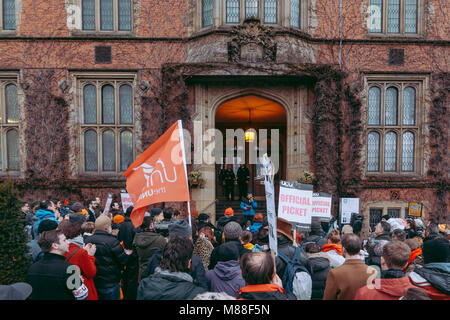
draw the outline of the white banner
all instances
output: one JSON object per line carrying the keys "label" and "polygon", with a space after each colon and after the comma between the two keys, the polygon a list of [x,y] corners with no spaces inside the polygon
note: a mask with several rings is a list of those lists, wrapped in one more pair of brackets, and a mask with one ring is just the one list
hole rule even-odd
{"label": "white banner", "polygon": [[280,181],[280,188],[278,212],[278,216],[298,225],[299,229],[309,229],[311,224],[312,202],[313,186],[311,185],[302,184],[295,182],[293,183],[285,181]]}
{"label": "white banner", "polygon": [[351,217],[352,213],[359,213],[360,210],[359,205],[359,198],[341,198],[340,205],[340,210],[341,224],[350,224],[351,220]]}
{"label": "white banner", "polygon": [[110,210],[110,209],[112,202],[112,194],[109,194],[108,197],[107,201],[104,208],[103,215],[106,215]]}
{"label": "white banner", "polygon": [[267,213],[269,233],[269,245],[275,256],[277,255],[277,228],[275,206],[274,180],[273,165],[269,157],[268,158],[266,153],[262,158],[261,163],[263,167],[265,180],[264,179],[265,184],[266,202]]}
{"label": "white banner", "polygon": [[121,193],[121,199],[123,210],[124,214],[128,208],[134,205],[129,194],[125,191],[127,190],[122,190]]}
{"label": "white banner", "polygon": [[331,217],[332,195],[325,193],[320,192],[318,193],[313,193],[312,204],[312,217],[319,217],[319,220],[324,221],[328,221],[332,218]]}

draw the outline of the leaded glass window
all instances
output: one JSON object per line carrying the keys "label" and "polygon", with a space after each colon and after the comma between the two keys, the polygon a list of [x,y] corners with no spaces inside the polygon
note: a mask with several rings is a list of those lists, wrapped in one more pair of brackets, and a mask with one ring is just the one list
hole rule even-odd
{"label": "leaded glass window", "polygon": [[18,171],[19,169],[19,138],[18,131],[14,129],[8,131],[6,135],[7,146],[7,161],[8,169],[14,171]]}
{"label": "leaded glass window", "polygon": [[381,99],[381,91],[379,87],[374,87],[369,88],[369,107],[368,124],[371,125],[380,125],[380,121]]}
{"label": "leaded glass window", "polygon": [[227,0],[226,3],[226,22],[229,23],[239,23],[240,21],[240,0]]}
{"label": "leaded glass window", "polygon": [[102,123],[105,124],[114,124],[115,122],[115,106],[114,87],[111,85],[104,85],[102,88]]}
{"label": "leaded glass window", "polygon": [[133,122],[133,100],[132,89],[130,85],[121,85],[119,90],[120,110],[120,124],[132,124]]}
{"label": "leaded glass window", "polygon": [[213,23],[213,0],[202,0],[202,26],[205,27],[211,26]]}
{"label": "leaded glass window", "polygon": [[384,171],[388,172],[391,171],[396,171],[397,146],[397,134],[391,131],[386,134],[385,139],[385,149],[384,154],[385,152],[384,163]]}
{"label": "leaded glass window", "polygon": [[15,13],[15,0],[3,0],[2,13],[3,11],[3,29],[6,30],[15,30],[16,28]]}
{"label": "leaded glass window", "polygon": [[386,91],[385,112],[385,124],[388,125],[396,125],[397,123],[398,98],[398,92],[397,88],[393,87],[389,87]]}
{"label": "leaded glass window", "polygon": [[403,133],[402,142],[402,171],[406,172],[410,172],[414,171],[414,135],[411,131],[407,131]]}
{"label": "leaded glass window", "polygon": [[127,130],[121,132],[120,137],[120,150],[121,154],[120,161],[121,171],[126,171],[133,161],[133,136],[131,132]]}
{"label": "leaded glass window", "polygon": [[278,0],[264,0],[264,23],[275,24],[277,23],[277,4]]}
{"label": "leaded glass window", "polygon": [[100,0],[100,29],[102,30],[106,30],[110,31],[114,30],[113,1],[114,0]]}
{"label": "leaded glass window", "polygon": [[417,0],[405,0],[405,33],[417,33],[417,23],[418,11]]}
{"label": "leaded glass window", "polygon": [[83,0],[82,3],[82,29],[85,30],[95,30],[95,0]]}
{"label": "leaded glass window", "polygon": [[83,103],[84,119],[84,123],[87,124],[93,124],[97,123],[97,94],[96,87],[93,85],[87,84],[89,85],[84,86],[83,91]]}
{"label": "leaded glass window", "polygon": [[403,94],[403,125],[414,125],[415,123],[415,110],[416,96],[415,89],[409,86],[404,89]]}
{"label": "leaded glass window", "polygon": [[131,24],[132,22],[132,13],[131,0],[118,0],[118,29],[121,30],[131,30],[132,28]]}
{"label": "leaded glass window", "polygon": [[380,137],[379,133],[375,132],[370,132],[368,136],[368,151],[367,170],[370,172],[378,172],[379,170],[379,163],[380,141]]}
{"label": "leaded glass window", "polygon": [[370,32],[378,33],[382,32],[382,22],[383,4],[383,0],[371,0],[370,3]]}
{"label": "leaded glass window", "polygon": [[116,169],[115,156],[116,158],[115,143],[115,136],[114,131],[110,130],[108,130],[103,132],[102,137],[102,163],[103,171],[115,171]]}
{"label": "leaded glass window", "polygon": [[400,33],[400,0],[388,0],[388,4],[387,8],[388,12],[387,23],[387,29],[388,33]]}
{"label": "leaded glass window", "polygon": [[84,150],[85,160],[85,171],[98,171],[98,147],[97,134],[95,130],[89,130],[85,132],[84,137],[84,144],[85,148]]}
{"label": "leaded glass window", "polygon": [[17,86],[13,84],[8,84],[5,88],[5,94],[6,116],[6,122],[9,123],[18,123],[19,119],[19,112],[17,100]]}
{"label": "leaded glass window", "polygon": [[259,17],[259,10],[258,5],[259,7],[259,1],[257,0],[245,0],[245,18],[254,17]]}
{"label": "leaded glass window", "polygon": [[300,28],[301,24],[300,25],[301,7],[301,0],[291,0],[290,17],[290,23],[292,27],[296,28]]}

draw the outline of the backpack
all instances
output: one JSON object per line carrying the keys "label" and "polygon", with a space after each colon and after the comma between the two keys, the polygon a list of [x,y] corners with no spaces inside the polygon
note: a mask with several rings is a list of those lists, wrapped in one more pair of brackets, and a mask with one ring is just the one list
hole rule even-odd
{"label": "backpack", "polygon": [[283,287],[288,294],[292,293],[298,298],[304,300],[309,300],[311,296],[312,288],[312,281],[308,271],[304,266],[300,264],[300,255],[301,253],[300,248],[296,247],[294,255],[292,259],[288,258],[286,255],[279,251],[278,255],[286,265],[285,271],[283,275],[282,281]]}

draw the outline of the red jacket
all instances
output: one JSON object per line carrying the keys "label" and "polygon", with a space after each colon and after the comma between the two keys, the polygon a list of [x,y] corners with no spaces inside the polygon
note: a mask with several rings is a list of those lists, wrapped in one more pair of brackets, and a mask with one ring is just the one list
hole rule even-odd
{"label": "red jacket", "polygon": [[89,292],[88,296],[86,300],[98,300],[98,295],[94,283],[94,277],[97,271],[95,263],[95,257],[88,254],[86,250],[70,242],[69,248],[69,252],[65,254],[66,260],[77,247],[79,250],[73,254],[68,262],[79,267],[84,281],[85,286],[88,288]]}
{"label": "red jacket", "polygon": [[[406,292],[410,288],[417,287],[411,284],[408,277],[403,277],[401,278],[377,279],[373,282],[371,288],[367,285],[357,290],[355,296],[354,300],[399,300]],[[376,282],[379,281],[379,283]]]}

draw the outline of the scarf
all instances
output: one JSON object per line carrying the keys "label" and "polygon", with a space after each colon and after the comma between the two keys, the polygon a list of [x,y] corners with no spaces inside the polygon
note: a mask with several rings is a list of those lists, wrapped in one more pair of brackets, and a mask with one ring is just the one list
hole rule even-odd
{"label": "scarf", "polygon": [[340,255],[342,255],[342,245],[335,244],[331,243],[327,244],[324,244],[322,247],[322,252],[326,252],[334,250],[335,251]]}
{"label": "scarf", "polygon": [[82,236],[79,236],[72,239],[69,239],[68,242],[76,245],[80,247],[81,248],[83,248],[84,244],[84,240]]}
{"label": "scarf", "polygon": [[417,248],[411,252],[410,258],[408,262],[405,267],[404,266],[403,272],[407,272],[406,271],[411,262],[413,262],[418,256],[422,254],[422,250],[421,248]]}

